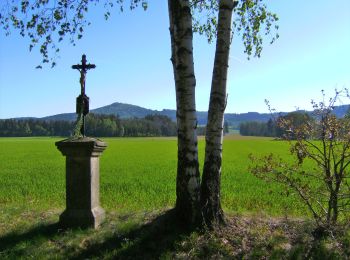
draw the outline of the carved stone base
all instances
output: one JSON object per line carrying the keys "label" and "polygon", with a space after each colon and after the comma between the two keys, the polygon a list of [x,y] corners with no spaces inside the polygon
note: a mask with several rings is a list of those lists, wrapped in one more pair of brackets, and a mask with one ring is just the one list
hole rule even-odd
{"label": "carved stone base", "polygon": [[107,146],[106,143],[96,139],[84,137],[85,138],[68,139],[56,143],[57,148],[59,149],[66,158],[66,210],[60,215],[60,222],[63,227],[76,227],[87,228],[89,227],[96,228],[101,224],[106,214],[99,204],[99,157]]}
{"label": "carved stone base", "polygon": [[100,207],[95,207],[95,208],[89,211],[90,210],[69,209],[71,210],[67,209],[60,215],[59,221],[61,226],[65,228],[73,228],[77,227],[84,228],[98,228],[105,218],[105,211]]}

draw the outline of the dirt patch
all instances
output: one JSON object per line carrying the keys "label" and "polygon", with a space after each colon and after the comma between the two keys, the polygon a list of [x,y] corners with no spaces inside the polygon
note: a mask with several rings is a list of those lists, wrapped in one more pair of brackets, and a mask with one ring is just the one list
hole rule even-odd
{"label": "dirt patch", "polygon": [[192,235],[192,237],[183,241],[179,248],[175,258],[189,258],[224,259],[228,258],[233,259],[306,259],[330,259],[350,259],[349,244],[349,237],[346,237],[345,233],[335,237],[331,237],[320,240],[315,240],[312,235],[312,231],[314,227],[311,221],[299,219],[272,218],[237,216],[231,216],[227,218],[227,225],[223,227],[219,227],[212,231],[199,232],[197,237]]}

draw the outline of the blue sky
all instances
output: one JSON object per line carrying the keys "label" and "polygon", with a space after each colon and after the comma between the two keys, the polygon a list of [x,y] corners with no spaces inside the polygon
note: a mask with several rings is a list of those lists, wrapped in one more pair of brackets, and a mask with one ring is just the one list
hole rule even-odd
{"label": "blue sky", "polygon": [[[75,98],[80,94],[79,73],[71,69],[71,65],[79,63],[84,52],[87,56],[88,61],[96,64],[97,68],[88,72],[86,86],[92,109],[116,102],[128,103],[152,109],[176,108],[172,66],[170,60],[170,42],[167,6],[167,1],[155,1],[150,1],[148,10],[144,12],[142,8],[132,12],[128,11],[121,13],[115,11],[109,21],[104,21],[102,8],[91,8],[89,14],[92,24],[88,27],[82,40],[78,41],[75,48],[66,41],[62,45],[57,67],[53,69],[45,66],[41,71],[34,68],[42,61],[37,49],[28,50],[29,40],[21,37],[14,30],[8,38],[1,31],[0,42],[0,118],[31,116],[40,117],[55,114],[75,111]],[[252,111],[268,112],[263,100],[267,98],[278,111],[291,111],[297,107],[301,109],[310,109],[310,99],[321,99],[320,89],[324,89],[328,95],[333,94],[334,88],[350,87],[350,0],[342,0],[274,1],[268,0],[267,4],[271,10],[277,13],[280,19],[280,39],[270,46],[267,41],[261,58],[246,59],[239,36],[235,34],[231,48],[228,88],[229,97],[226,112],[241,113]],[[197,81],[196,96],[197,110],[205,111],[208,107],[215,44],[209,45],[204,37],[195,36],[194,41],[195,69]]]}

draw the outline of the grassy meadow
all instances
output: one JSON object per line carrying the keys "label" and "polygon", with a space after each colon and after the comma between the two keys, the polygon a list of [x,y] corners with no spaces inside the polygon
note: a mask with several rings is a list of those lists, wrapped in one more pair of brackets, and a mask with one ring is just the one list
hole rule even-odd
{"label": "grassy meadow", "polygon": [[[100,188],[101,204],[105,209],[124,213],[173,207],[175,201],[176,159],[176,138],[104,138],[108,145],[100,160],[100,173],[101,183]],[[1,138],[0,143],[1,150],[0,155],[1,160],[0,169],[0,203],[3,208],[11,208],[22,207],[28,209],[46,210],[54,208],[63,209],[65,205],[65,159],[56,148],[54,143],[60,139],[53,138]],[[304,210],[295,197],[284,198],[279,195],[280,187],[272,184],[267,184],[248,173],[249,162],[248,153],[263,154],[271,152],[288,156],[288,147],[285,143],[265,138],[238,138],[234,136],[228,136],[224,142],[222,185],[222,203],[226,212],[243,213],[264,213],[275,216],[284,215],[304,215]],[[204,155],[204,139],[199,141],[199,155],[202,166]]]}
{"label": "grassy meadow", "polygon": [[[330,240],[315,245],[311,235],[312,227],[307,219],[305,209],[295,196],[279,196],[283,188],[275,184],[262,182],[248,172],[249,160],[247,156],[251,153],[257,154],[276,153],[283,157],[289,156],[287,143],[266,138],[254,138],[231,135],[225,137],[224,143],[222,181],[222,206],[229,217],[226,228],[208,232],[187,230],[178,225],[171,209],[174,205],[177,156],[177,138],[103,138],[109,145],[100,158],[100,193],[101,205],[106,211],[106,220],[98,230],[89,229],[62,230],[57,223],[59,215],[65,209],[65,159],[56,148],[54,143],[61,138],[0,138],[0,259],[180,259],[258,259],[263,258],[282,259],[302,259],[306,256],[316,259],[334,259],[340,256],[350,256],[350,230],[341,243]],[[204,139],[199,139],[199,155],[202,169],[204,154]]]}

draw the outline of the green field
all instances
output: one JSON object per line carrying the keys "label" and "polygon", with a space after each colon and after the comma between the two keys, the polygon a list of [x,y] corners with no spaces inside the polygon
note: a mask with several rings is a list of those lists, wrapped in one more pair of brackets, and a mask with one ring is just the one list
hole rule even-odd
{"label": "green field", "polygon": [[[173,207],[175,201],[176,157],[176,138],[104,138],[108,146],[101,158],[100,168],[101,184],[100,188],[101,204],[107,210],[123,213],[128,212],[136,212]],[[2,209],[20,208],[30,210],[64,209],[65,203],[65,159],[55,147],[56,138],[0,138],[0,205]],[[224,142],[222,185],[222,202],[224,210],[229,213],[265,213],[272,216],[287,215],[299,216],[304,215],[304,207],[298,203],[297,198],[292,196],[287,198],[280,195],[281,187],[271,184],[267,184],[248,173],[249,162],[248,153],[263,154],[271,152],[288,156],[288,147],[285,143],[264,138],[243,138],[227,137]],[[199,140],[199,154],[201,165],[203,165],[204,149],[204,140]]]}
{"label": "green field", "polygon": [[[177,144],[176,138],[105,138],[108,147],[102,155],[100,165],[101,183],[100,187],[101,205],[106,211],[106,220],[98,230],[90,229],[62,230],[58,223],[58,219],[65,207],[65,159],[55,147],[55,143],[60,138],[0,138],[0,259],[174,259],[226,259],[303,259],[307,253],[313,259],[340,259],[350,256],[350,231],[337,243],[332,239],[315,244],[311,234],[313,226],[303,206],[295,196],[281,196],[282,187],[261,181],[248,172],[249,163],[248,154],[252,153],[256,155],[273,152],[283,157],[289,157],[288,144],[267,138],[255,138],[232,135],[225,137],[223,159],[222,188],[222,203],[229,220],[226,227],[212,232],[203,230],[187,230],[177,223],[176,215],[169,209],[174,207],[175,199],[175,191]],[[204,149],[204,140],[199,140],[199,154],[201,165],[203,165]]]}

